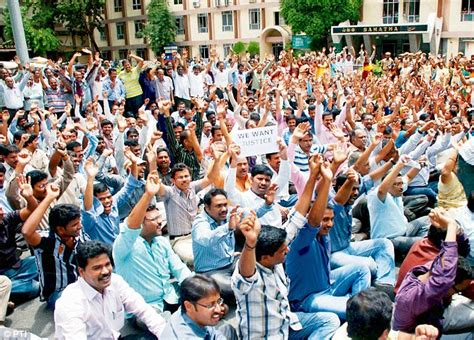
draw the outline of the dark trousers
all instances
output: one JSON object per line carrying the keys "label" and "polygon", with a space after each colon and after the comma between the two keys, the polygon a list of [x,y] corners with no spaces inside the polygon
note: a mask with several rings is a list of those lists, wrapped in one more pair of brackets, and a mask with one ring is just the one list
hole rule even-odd
{"label": "dark trousers", "polygon": [[142,95],[138,95],[138,96],[127,98],[125,104],[125,112],[131,112],[135,115],[133,116],[137,116],[138,112],[138,110],[143,104],[143,97]]}

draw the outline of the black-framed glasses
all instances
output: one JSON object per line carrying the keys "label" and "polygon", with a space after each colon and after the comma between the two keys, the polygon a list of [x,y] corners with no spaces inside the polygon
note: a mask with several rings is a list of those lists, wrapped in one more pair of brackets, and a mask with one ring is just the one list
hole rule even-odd
{"label": "black-framed glasses", "polygon": [[220,307],[222,306],[224,302],[223,298],[219,298],[217,301],[211,304],[203,304],[196,302],[194,303],[196,304],[203,307],[208,309],[209,310],[214,309],[218,306]]}

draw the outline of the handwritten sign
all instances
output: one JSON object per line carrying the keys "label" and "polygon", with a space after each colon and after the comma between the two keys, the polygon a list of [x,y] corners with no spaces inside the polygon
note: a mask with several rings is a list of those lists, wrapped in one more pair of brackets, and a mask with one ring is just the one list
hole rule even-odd
{"label": "handwritten sign", "polygon": [[269,127],[256,128],[252,129],[238,130],[233,133],[233,138],[234,142],[240,146],[241,150],[241,155],[245,157],[250,156],[266,154],[271,153],[278,152],[279,150],[277,142],[277,126],[267,126]]}

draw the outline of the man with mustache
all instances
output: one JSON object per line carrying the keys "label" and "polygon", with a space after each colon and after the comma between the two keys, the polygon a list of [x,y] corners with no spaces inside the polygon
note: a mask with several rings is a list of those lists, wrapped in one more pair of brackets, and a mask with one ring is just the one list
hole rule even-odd
{"label": "man with mustache", "polygon": [[164,329],[165,321],[151,306],[147,304],[139,294],[131,288],[121,276],[113,273],[112,254],[111,247],[99,241],[88,241],[78,246],[76,257],[80,277],[78,281],[68,286],[58,301],[54,316],[55,322],[55,339],[120,339],[119,331],[124,325],[126,312],[131,313],[137,316],[148,328],[152,334],[158,337]]}

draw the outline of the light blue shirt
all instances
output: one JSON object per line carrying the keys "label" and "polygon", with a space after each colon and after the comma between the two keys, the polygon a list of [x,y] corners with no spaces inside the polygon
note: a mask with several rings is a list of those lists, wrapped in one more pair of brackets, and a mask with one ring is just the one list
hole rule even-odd
{"label": "light blue shirt", "polygon": [[404,214],[404,209],[402,197],[394,197],[389,193],[386,194],[385,201],[381,201],[378,196],[378,191],[376,187],[374,190],[370,191],[367,197],[367,201],[370,218],[371,230],[371,239],[384,238],[393,238],[405,235],[407,229],[408,221]]}
{"label": "light blue shirt", "polygon": [[229,228],[229,223],[223,221],[219,226],[216,221],[204,211],[196,217],[192,224],[192,239],[194,259],[194,264],[196,272],[205,272],[220,269],[233,263],[235,247],[235,241],[234,230]]}
{"label": "light blue shirt", "polygon": [[179,308],[171,317],[160,337],[162,339],[170,340],[179,339],[193,340],[197,339],[214,340],[225,340],[226,338],[222,333],[213,326],[209,326],[201,327],[195,322],[191,319]]}
{"label": "light blue shirt", "polygon": [[115,101],[115,100],[120,103],[121,101],[125,99],[126,93],[125,88],[121,80],[117,77],[115,80],[115,85],[112,89],[111,85],[111,81],[109,77],[107,77],[103,84],[103,91],[108,93],[108,97],[107,100],[111,101]]}
{"label": "light blue shirt", "polygon": [[117,194],[113,196],[113,202],[110,214],[104,214],[104,207],[98,199],[94,197],[93,200],[93,207],[89,210],[85,210],[84,205],[81,206],[82,223],[85,233],[87,233],[92,240],[98,240],[108,244],[112,244],[119,233],[120,218],[119,213],[124,211],[124,207],[129,199],[130,196],[139,182],[133,177],[133,176],[129,176],[124,186]]}
{"label": "light blue shirt", "polygon": [[126,223],[120,224],[120,232],[115,241],[113,247],[113,256],[116,267],[116,272],[120,274],[130,286],[142,296],[146,302],[161,311],[164,309],[164,301],[170,304],[177,304],[179,299],[178,295],[170,282],[171,276],[177,279],[180,283],[192,274],[188,268],[173,251],[167,239],[161,236],[154,237],[150,245],[145,239],[140,236],[141,228],[137,229],[130,229]]}

